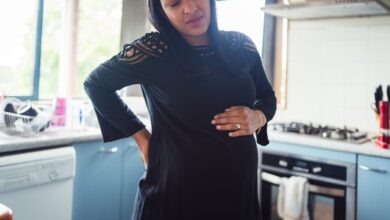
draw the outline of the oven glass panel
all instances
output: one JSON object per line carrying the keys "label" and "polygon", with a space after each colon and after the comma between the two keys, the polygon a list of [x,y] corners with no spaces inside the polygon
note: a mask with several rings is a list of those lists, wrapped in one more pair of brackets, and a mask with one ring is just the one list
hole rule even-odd
{"label": "oven glass panel", "polygon": [[335,202],[333,198],[331,198],[319,195],[315,195],[309,194],[309,210],[313,210],[313,212],[310,212],[314,217],[310,219],[317,219],[321,220],[322,219],[333,219],[334,215],[334,212]]}
{"label": "oven glass panel", "polygon": [[[309,193],[309,197],[308,206],[309,211],[310,219],[319,220],[329,220],[334,218],[335,214],[334,211],[335,213],[334,207],[336,207],[335,200],[335,198],[333,198],[317,194]],[[271,185],[271,207],[270,205],[271,210],[270,217],[271,215],[271,220],[283,220],[278,216],[277,211],[277,203],[278,191],[279,187],[275,185]]]}

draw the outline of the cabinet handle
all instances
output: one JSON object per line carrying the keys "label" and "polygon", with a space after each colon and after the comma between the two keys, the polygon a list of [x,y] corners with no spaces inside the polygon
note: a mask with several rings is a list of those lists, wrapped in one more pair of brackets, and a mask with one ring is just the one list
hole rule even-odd
{"label": "cabinet handle", "polygon": [[99,152],[108,153],[116,153],[117,152],[119,148],[117,147],[107,148],[101,147],[99,150]]}
{"label": "cabinet handle", "polygon": [[366,166],[362,165],[359,165],[360,168],[364,170],[374,172],[383,174],[387,174],[388,172],[388,171],[384,169],[374,168],[370,168]]}
{"label": "cabinet handle", "polygon": [[138,146],[136,145],[130,145],[129,144],[128,149],[135,149],[133,148],[138,149]]}

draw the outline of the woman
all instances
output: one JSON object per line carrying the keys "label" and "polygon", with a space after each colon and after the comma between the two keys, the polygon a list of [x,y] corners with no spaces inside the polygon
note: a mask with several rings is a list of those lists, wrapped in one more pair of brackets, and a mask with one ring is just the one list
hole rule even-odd
{"label": "woman", "polygon": [[[148,0],[149,19],[158,32],[149,33],[130,44],[125,45],[121,52],[95,69],[84,83],[86,91],[92,101],[97,113],[104,141],[109,141],[129,136],[133,137],[138,145],[147,170],[140,180],[132,220],[228,220],[260,220],[259,206],[257,195],[257,172],[258,160],[256,142],[253,133],[257,132],[257,142],[262,145],[268,144],[266,124],[275,115],[276,101],[273,90],[265,76],[258,52],[250,39],[241,33],[220,31],[217,25],[215,0]],[[151,134],[114,91],[132,84],[140,84],[149,111],[152,128]]]}

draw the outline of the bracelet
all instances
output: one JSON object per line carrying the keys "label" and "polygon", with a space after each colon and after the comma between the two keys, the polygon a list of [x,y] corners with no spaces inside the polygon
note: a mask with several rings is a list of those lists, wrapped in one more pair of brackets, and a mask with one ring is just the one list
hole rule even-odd
{"label": "bracelet", "polygon": [[258,135],[260,133],[261,129],[262,128],[264,123],[263,118],[259,110],[255,110],[258,116],[259,116],[260,122],[260,126],[261,124],[260,128],[257,129],[256,134]]}

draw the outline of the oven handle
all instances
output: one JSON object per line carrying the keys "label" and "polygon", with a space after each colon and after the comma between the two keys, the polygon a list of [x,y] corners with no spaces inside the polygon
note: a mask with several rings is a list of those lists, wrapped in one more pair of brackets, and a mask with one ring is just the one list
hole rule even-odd
{"label": "oven handle", "polygon": [[[336,188],[320,186],[312,184],[309,184],[309,191],[314,193],[318,193],[335,197],[344,197],[345,195],[345,190],[340,189]],[[270,183],[277,184],[275,185],[280,185],[281,181],[281,177],[265,172],[262,172],[261,175],[262,180],[264,180]]]}
{"label": "oven handle", "polygon": [[388,172],[387,170],[378,168],[371,168],[367,166],[363,165],[359,165],[360,168],[364,170],[373,172],[383,174],[387,174]]}

